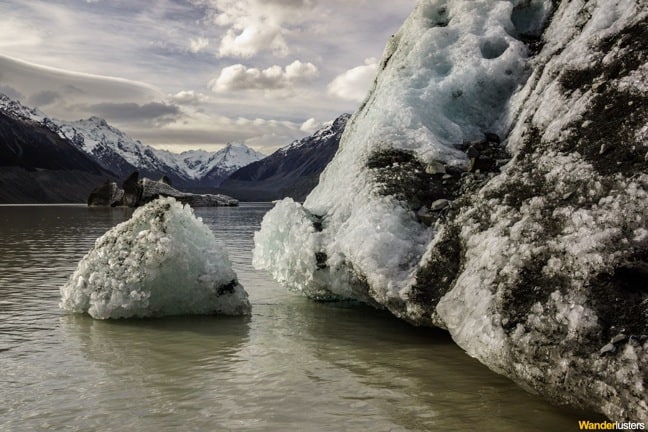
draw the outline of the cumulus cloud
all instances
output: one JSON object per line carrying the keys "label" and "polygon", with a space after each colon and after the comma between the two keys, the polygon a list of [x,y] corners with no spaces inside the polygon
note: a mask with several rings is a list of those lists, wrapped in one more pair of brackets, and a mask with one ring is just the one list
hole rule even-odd
{"label": "cumulus cloud", "polygon": [[193,90],[184,90],[170,96],[171,101],[178,104],[185,105],[195,105],[207,102],[209,100],[208,96]]}
{"label": "cumulus cloud", "polygon": [[203,50],[208,47],[209,43],[209,39],[207,38],[202,37],[199,37],[195,38],[191,38],[190,40],[189,51],[193,53],[197,53]]}
{"label": "cumulus cloud", "polygon": [[218,76],[209,82],[209,87],[215,92],[223,92],[235,90],[270,90],[290,88],[298,84],[308,82],[317,76],[318,72],[317,67],[310,62],[306,63],[297,60],[283,68],[281,66],[275,65],[262,70],[257,68],[249,68],[241,64],[232,65],[222,69]]}
{"label": "cumulus cloud", "polygon": [[309,118],[301,124],[300,129],[302,131],[306,133],[311,134],[318,130],[321,126],[321,123],[316,121],[315,118]]}
{"label": "cumulus cloud", "polygon": [[365,64],[348,70],[337,76],[334,79],[328,86],[328,93],[333,96],[342,99],[360,102],[365,98],[377,73],[378,67],[378,63],[376,58],[370,58],[365,60]]}
{"label": "cumulus cloud", "polygon": [[264,50],[269,50],[278,55],[285,56],[290,52],[285,37],[290,32],[291,28],[304,23],[307,15],[312,14],[317,3],[313,0],[213,0],[212,3],[217,11],[214,16],[214,23],[227,28],[219,47],[220,56],[243,57],[250,57]]}

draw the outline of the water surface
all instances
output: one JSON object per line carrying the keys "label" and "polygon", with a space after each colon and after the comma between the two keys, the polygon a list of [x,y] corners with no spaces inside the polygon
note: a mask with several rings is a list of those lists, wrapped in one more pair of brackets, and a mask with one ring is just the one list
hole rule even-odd
{"label": "water surface", "polygon": [[125,209],[93,209],[82,206],[0,206],[0,431],[59,430],[203,431],[230,430],[259,431],[460,431],[554,431],[577,430],[577,420],[587,417],[582,413],[550,406],[467,356],[442,332],[412,327],[383,312],[348,305],[315,303],[285,290],[250,265],[253,234],[270,204],[245,204],[238,208],[200,209],[196,211],[226,245],[238,276],[251,297],[252,317],[181,317],[141,320],[95,321],[86,316],[65,314],[58,309],[59,290],[96,238],[131,214]]}

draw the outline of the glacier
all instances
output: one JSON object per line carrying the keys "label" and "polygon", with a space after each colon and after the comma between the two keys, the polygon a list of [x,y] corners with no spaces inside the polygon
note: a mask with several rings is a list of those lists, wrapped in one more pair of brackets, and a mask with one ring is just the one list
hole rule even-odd
{"label": "glacier", "polygon": [[265,217],[255,237],[254,266],[266,270],[285,286],[317,300],[356,299],[383,308],[416,325],[444,327],[466,352],[491,368],[555,403],[600,411],[614,420],[648,421],[648,356],[648,223],[648,45],[648,3],[632,0],[558,1],[538,0],[421,0],[401,29],[388,41],[373,89],[347,125],[337,153],[304,203],[282,200]]}
{"label": "glacier", "polygon": [[73,313],[86,313],[96,319],[107,319],[197,314],[248,315],[251,309],[247,293],[238,282],[227,253],[211,231],[200,219],[195,217],[190,206],[181,204],[172,198],[160,198],[134,211],[130,219],[116,226],[96,240],[94,247],[81,260],[66,284],[60,289],[61,299],[59,306],[65,311]]}

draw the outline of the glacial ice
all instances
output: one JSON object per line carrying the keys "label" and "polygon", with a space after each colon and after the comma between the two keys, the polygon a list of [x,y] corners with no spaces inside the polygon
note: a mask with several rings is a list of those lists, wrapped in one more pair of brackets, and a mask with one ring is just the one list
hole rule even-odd
{"label": "glacial ice", "polygon": [[[286,213],[287,204],[280,204],[267,214],[260,233],[255,238],[255,267],[270,271],[279,281],[308,294],[328,289],[334,294],[361,290],[360,286],[346,287],[349,272],[364,277],[372,289],[371,297],[380,302],[402,299],[413,281],[418,264],[434,234],[434,230],[418,223],[414,214],[400,200],[380,194],[367,162],[372,155],[391,148],[412,152],[424,163],[435,163],[464,168],[469,164],[466,155],[456,147],[466,141],[481,139],[485,132],[503,133],[507,126],[504,115],[509,98],[528,75],[526,45],[512,36],[517,33],[511,18],[515,4],[522,2],[494,1],[487,2],[434,0],[420,2],[399,32],[390,39],[384,53],[380,72],[373,89],[362,107],[351,119],[342,137],[339,152],[323,173],[319,184],[307,198],[302,209],[290,204],[294,218]],[[304,228],[303,213],[323,217],[323,231],[316,233]],[[301,250],[297,271],[287,261],[270,258],[277,247],[286,255]],[[537,8],[536,21],[544,19],[546,1],[533,1]],[[326,268],[317,267],[313,256],[317,252],[326,254]],[[330,280],[329,288],[322,288],[322,278]],[[525,22],[526,26],[539,25]]]}
{"label": "glacial ice", "polygon": [[140,317],[151,317],[192,314],[215,314],[238,315],[249,314],[251,307],[244,289],[238,282],[227,253],[215,238],[211,230],[194,215],[190,206],[180,204],[172,198],[160,198],[136,210],[130,219],[116,226],[95,241],[95,245],[80,262],[68,281],[61,289],[60,308],[73,313],[86,313],[97,319]]}
{"label": "glacial ice", "polygon": [[[346,127],[336,155],[303,205],[283,200],[267,214],[255,239],[255,267],[268,270],[280,282],[313,298],[342,297],[373,300],[396,315],[418,324],[446,327],[456,343],[487,366],[556,402],[597,410],[615,419],[648,421],[646,385],[648,362],[646,271],[648,196],[646,101],[646,38],[648,3],[636,0],[556,1],[543,0],[421,1],[398,33],[388,43],[373,90]],[[465,172],[468,162],[462,143],[483,139],[488,131],[499,135],[506,150],[505,165],[489,173]],[[408,187],[420,168],[458,178],[459,193],[433,197],[450,199],[454,207],[427,220],[418,219],[435,201],[417,200],[416,191],[438,186],[438,178]],[[394,177],[380,177],[380,170],[371,168],[377,154],[390,164],[378,167]],[[629,337],[616,345],[614,355],[599,350],[621,335]],[[417,164],[400,166],[410,156]]]}

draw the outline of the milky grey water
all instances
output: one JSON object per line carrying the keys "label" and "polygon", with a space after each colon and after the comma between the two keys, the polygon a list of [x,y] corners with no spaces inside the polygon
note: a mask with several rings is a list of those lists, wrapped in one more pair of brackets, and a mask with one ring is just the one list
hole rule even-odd
{"label": "milky grey water", "polygon": [[314,303],[287,291],[251,267],[252,236],[269,204],[245,204],[238,208],[201,209],[197,212],[227,246],[236,272],[249,294],[254,309],[250,318],[214,317],[183,317],[143,320],[100,321],[62,313],[57,306],[60,288],[97,237],[130,215],[124,209],[90,209],[83,206],[0,206],[0,431],[47,430],[213,431],[224,430],[265,431],[460,431],[548,431],[577,430],[577,420],[588,417],[580,412],[552,407],[469,358],[442,332],[414,328],[381,312],[347,305]]}

